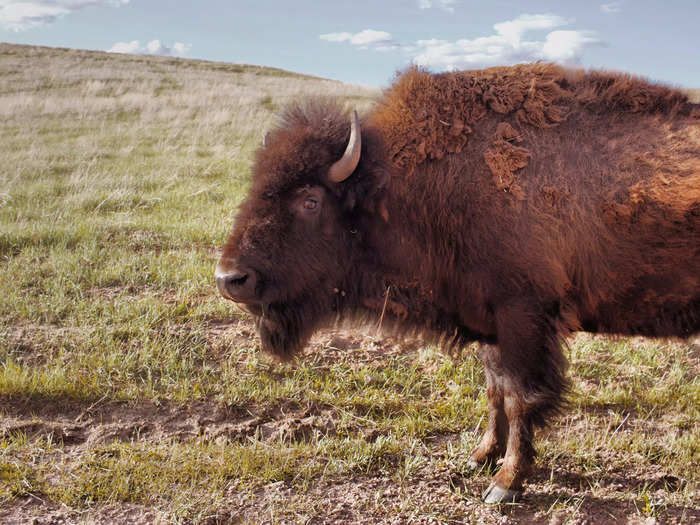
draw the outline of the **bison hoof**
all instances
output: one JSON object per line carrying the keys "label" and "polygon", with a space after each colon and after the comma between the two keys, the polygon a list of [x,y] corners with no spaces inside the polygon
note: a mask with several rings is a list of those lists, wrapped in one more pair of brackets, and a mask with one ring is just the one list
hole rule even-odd
{"label": "bison hoof", "polygon": [[492,482],[484,492],[482,496],[485,502],[485,503],[494,505],[499,504],[514,503],[518,501],[522,495],[522,490],[505,489],[498,486],[496,482]]}

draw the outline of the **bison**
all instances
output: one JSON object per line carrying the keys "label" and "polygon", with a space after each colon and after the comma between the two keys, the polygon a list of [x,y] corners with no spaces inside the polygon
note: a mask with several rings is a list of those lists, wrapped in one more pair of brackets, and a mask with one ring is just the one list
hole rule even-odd
{"label": "bison", "polygon": [[362,121],[331,101],[307,100],[289,106],[255,158],[251,186],[217,265],[214,279],[221,294],[255,316],[263,349],[284,360],[296,355],[316,329],[340,319],[382,319],[400,329],[414,329],[449,346],[482,340],[489,411],[486,433],[470,455],[470,466],[504,459],[483,497],[490,503],[510,502],[519,496],[534,462],[533,431],[561,409],[568,386],[561,340],[573,331],[664,337],[686,337],[700,332],[700,109],[680,91],[625,74],[565,69],[556,65],[541,63],[437,74],[413,67],[401,74]]}

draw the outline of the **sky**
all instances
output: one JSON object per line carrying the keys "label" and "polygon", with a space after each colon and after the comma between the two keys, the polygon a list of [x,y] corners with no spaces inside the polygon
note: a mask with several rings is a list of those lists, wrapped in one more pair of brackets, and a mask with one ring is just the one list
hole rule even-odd
{"label": "sky", "polygon": [[298,0],[201,0],[197,1],[151,0],[0,0],[0,41],[6,42],[130,53],[155,54],[278,67],[292,71],[376,87],[387,87],[397,72],[414,63],[435,72],[479,68],[539,60],[554,61],[568,66],[626,71],[680,87],[700,88],[700,0],[632,0],[604,1],[534,0],[355,0],[347,2]]}

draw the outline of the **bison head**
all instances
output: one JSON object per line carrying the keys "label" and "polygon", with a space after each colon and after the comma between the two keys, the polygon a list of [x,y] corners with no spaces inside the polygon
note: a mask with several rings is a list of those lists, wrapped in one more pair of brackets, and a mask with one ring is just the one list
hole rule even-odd
{"label": "bison head", "polygon": [[289,358],[304,345],[315,328],[342,312],[349,299],[347,290],[352,287],[352,275],[362,251],[362,217],[377,191],[379,170],[363,157],[361,162],[362,137],[356,112],[349,117],[337,105],[305,103],[288,108],[282,117],[280,126],[267,135],[265,146],[257,152],[250,191],[241,208],[217,266],[215,276],[218,289],[224,297],[236,303],[256,318],[263,349],[283,359]]}

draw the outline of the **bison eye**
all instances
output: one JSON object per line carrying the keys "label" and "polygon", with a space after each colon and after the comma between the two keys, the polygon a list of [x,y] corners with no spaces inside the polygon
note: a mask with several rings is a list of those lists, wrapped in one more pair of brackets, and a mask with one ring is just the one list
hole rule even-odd
{"label": "bison eye", "polygon": [[316,209],[318,205],[318,201],[314,198],[308,198],[304,199],[303,207],[308,210],[312,210]]}

